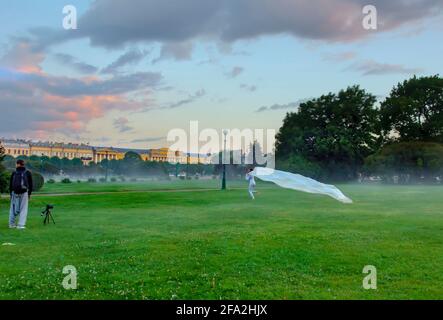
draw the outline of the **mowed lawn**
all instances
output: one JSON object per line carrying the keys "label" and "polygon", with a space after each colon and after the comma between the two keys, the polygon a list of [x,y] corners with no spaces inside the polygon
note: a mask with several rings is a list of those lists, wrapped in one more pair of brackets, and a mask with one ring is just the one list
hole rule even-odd
{"label": "mowed lawn", "polygon": [[[41,196],[33,197],[27,230],[8,230],[7,225],[7,199],[0,199],[0,244],[9,243],[16,245],[0,245],[0,299],[299,299],[443,299],[443,186],[382,186],[344,185],[340,188],[356,202],[351,205],[342,204],[328,197],[302,193],[261,184],[256,201],[249,200],[246,190],[235,189],[227,191],[187,190],[194,188],[205,189],[219,186],[215,181],[183,181],[170,184],[176,191],[136,192],[90,195]],[[47,186],[43,192],[107,191],[168,189],[165,182],[157,183],[115,186],[80,184]],[[61,270],[68,264],[78,269],[78,290],[68,291],[61,286],[64,275]],[[373,265],[377,268],[378,290],[364,290],[362,286],[364,265]],[[43,226],[40,212],[46,203],[54,204],[56,225]],[[244,182],[236,182],[235,187],[244,186]]]}

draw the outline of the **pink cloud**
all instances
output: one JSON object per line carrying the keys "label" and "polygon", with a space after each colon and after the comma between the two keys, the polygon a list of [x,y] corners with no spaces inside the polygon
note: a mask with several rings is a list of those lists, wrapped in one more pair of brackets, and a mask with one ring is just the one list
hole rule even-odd
{"label": "pink cloud", "polygon": [[62,128],[69,128],[73,131],[80,131],[84,130],[89,121],[105,116],[107,111],[118,109],[121,110],[136,110],[141,107],[138,103],[132,102],[123,97],[110,95],[108,96],[91,96],[69,97],[64,97],[47,94],[43,96],[43,104],[53,107],[48,109],[48,113],[52,114],[56,120],[52,121],[46,121],[40,124],[40,129],[47,129],[52,130]]}
{"label": "pink cloud", "polygon": [[15,70],[19,72],[28,73],[40,73],[42,70],[40,64],[44,61],[45,57],[44,53],[32,50],[30,42],[24,41],[14,42],[13,46],[7,51],[7,52],[0,60],[0,65],[6,66],[11,69]]}
{"label": "pink cloud", "polygon": [[146,98],[149,93],[145,90],[154,85],[161,79],[161,75],[150,73],[137,73],[130,75],[115,76],[110,78],[103,79],[97,76],[85,76],[77,78],[53,76],[43,71],[40,65],[45,60],[45,54],[41,52],[36,52],[27,41],[17,41],[0,60],[0,67],[7,71],[7,77],[0,78],[0,111],[2,115],[0,126],[2,133],[13,132],[19,130],[23,130],[41,137],[54,134],[55,131],[67,134],[83,132],[91,120],[104,117],[111,110],[132,111],[139,110],[145,107],[144,103],[131,99],[129,95]]}

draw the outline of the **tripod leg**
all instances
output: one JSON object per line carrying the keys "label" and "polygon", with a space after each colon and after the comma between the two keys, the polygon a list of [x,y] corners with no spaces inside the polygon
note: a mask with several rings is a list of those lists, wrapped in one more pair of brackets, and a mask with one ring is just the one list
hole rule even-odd
{"label": "tripod leg", "polygon": [[50,212],[50,216],[52,220],[53,224],[55,224],[55,221],[51,213]]}

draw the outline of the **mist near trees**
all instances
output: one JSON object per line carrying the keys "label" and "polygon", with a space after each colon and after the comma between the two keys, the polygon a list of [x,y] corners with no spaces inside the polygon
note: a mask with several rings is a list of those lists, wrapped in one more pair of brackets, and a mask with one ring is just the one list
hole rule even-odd
{"label": "mist near trees", "polygon": [[277,167],[281,169],[302,174],[323,180],[336,181],[350,181],[375,175],[384,181],[405,183],[425,181],[430,182],[440,182],[443,174],[443,79],[438,76],[424,77],[419,78],[415,76],[394,87],[388,97],[378,105],[376,97],[358,86],[353,86],[336,93],[330,93],[301,104],[297,111],[287,114],[277,135],[276,151]]}

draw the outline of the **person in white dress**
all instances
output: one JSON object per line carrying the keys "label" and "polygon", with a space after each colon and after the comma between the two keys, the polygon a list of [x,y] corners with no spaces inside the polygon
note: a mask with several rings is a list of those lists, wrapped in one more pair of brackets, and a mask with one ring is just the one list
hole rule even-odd
{"label": "person in white dress", "polygon": [[255,191],[256,183],[254,177],[254,171],[253,169],[249,169],[248,173],[247,173],[245,178],[249,183],[248,190],[249,194],[253,200],[254,199],[255,199],[254,193],[257,191]]}

